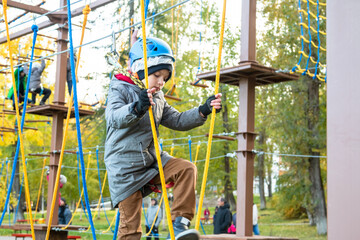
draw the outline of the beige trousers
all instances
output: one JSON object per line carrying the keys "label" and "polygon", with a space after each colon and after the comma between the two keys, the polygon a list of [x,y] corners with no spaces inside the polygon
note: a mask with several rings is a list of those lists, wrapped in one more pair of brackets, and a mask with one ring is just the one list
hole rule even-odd
{"label": "beige trousers", "polygon": [[[197,174],[196,166],[187,160],[179,158],[171,158],[164,167],[165,182],[174,182],[173,191],[174,201],[172,205],[171,214],[172,221],[174,221],[176,217],[181,216],[190,220],[194,217],[196,200],[195,197],[195,189]],[[118,206],[120,214],[120,222],[118,234],[118,240],[139,240],[142,234],[141,223],[141,217],[142,195],[139,190],[126,199],[119,203]],[[154,179],[154,184],[161,184],[159,174]]]}

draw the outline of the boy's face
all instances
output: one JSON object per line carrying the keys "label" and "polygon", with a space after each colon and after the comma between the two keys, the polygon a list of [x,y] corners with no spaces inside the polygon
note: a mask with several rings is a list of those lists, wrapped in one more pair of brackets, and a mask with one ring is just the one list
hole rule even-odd
{"label": "boy's face", "polygon": [[[163,69],[152,74],[148,76],[149,85],[148,89],[156,88],[156,92],[160,91],[163,87],[165,83],[165,80],[169,78],[169,74],[170,74],[169,70]],[[143,81],[145,82],[145,78]]]}

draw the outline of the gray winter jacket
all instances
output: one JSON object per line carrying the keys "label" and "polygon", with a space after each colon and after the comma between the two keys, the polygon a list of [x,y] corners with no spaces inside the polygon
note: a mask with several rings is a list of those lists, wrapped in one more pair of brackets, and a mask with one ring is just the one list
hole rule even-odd
{"label": "gray winter jacket", "polygon": [[[41,77],[42,73],[43,72],[45,67],[45,63],[44,59],[42,59],[40,68],[34,67],[36,68],[32,67],[32,68],[29,87],[30,91],[32,89],[40,88],[41,81]],[[24,72],[27,76],[29,70],[27,65],[24,65]]]}
{"label": "gray winter jacket", "polygon": [[[138,118],[133,109],[138,99],[138,95],[141,90],[137,85],[133,85],[124,81],[118,80],[114,77],[110,82],[106,112],[107,134],[105,144],[105,162],[108,173],[108,179],[111,198],[114,208],[119,203],[137,191],[142,189],[143,197],[152,192],[145,185],[158,174],[158,168],[155,151],[149,116],[149,112]],[[160,124],[171,129],[183,131],[189,130],[203,124],[207,120],[199,115],[199,109],[195,108],[181,113],[172,107],[166,102],[163,92],[154,93],[155,106],[153,108],[154,117],[158,136],[159,136],[158,128]],[[164,167],[168,160],[174,158],[162,150],[161,155],[162,164]]]}

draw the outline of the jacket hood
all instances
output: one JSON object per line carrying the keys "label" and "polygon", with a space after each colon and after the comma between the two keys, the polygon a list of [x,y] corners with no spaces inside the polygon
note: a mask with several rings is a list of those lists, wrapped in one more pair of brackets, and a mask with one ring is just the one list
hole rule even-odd
{"label": "jacket hood", "polygon": [[225,209],[227,208],[230,209],[230,207],[229,203],[225,203],[223,207],[222,205],[220,208]]}

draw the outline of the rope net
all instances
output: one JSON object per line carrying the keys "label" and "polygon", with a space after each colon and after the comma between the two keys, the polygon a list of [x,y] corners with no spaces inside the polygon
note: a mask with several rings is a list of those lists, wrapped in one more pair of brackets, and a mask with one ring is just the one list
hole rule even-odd
{"label": "rope net", "polygon": [[301,49],[299,52],[300,55],[298,63],[292,68],[291,73],[297,72],[315,79],[326,82],[326,63],[321,62],[326,60],[326,32],[319,29],[325,29],[326,25],[326,19],[325,15],[326,9],[326,3],[322,2],[318,0],[314,1],[310,0],[298,0],[298,8],[300,23],[299,23],[301,35],[300,37],[301,43]]}

